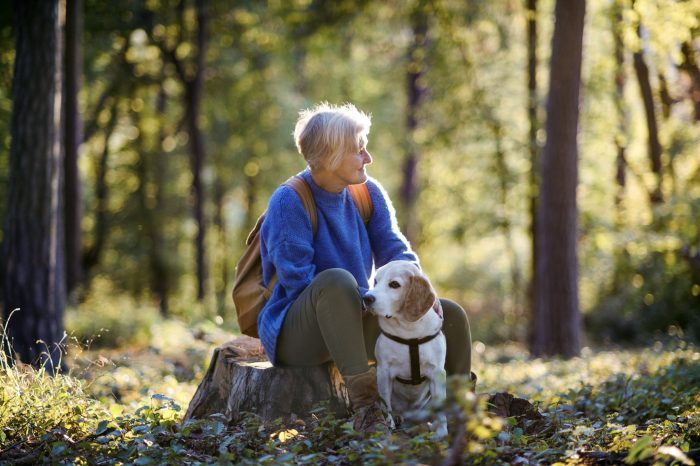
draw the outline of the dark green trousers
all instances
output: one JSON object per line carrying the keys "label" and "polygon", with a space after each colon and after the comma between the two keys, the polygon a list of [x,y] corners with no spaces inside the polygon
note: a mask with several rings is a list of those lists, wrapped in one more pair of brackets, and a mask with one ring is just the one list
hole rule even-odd
{"label": "dark green trousers", "polygon": [[[333,361],[342,375],[355,375],[369,370],[368,361],[374,358],[375,342],[380,333],[377,317],[370,313],[363,313],[361,299],[357,283],[350,273],[342,269],[329,269],[318,274],[292,305],[283,324],[277,346],[277,359],[280,365],[294,367],[313,366]],[[465,310],[453,301],[440,299],[444,317],[443,330],[447,343],[445,369],[448,375],[471,374],[471,337],[469,321]]]}

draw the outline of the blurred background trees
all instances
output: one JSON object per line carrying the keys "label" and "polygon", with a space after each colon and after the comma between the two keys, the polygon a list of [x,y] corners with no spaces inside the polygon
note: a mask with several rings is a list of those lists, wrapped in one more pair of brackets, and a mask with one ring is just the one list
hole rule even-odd
{"label": "blurred background trees", "polygon": [[[476,341],[528,340],[537,279],[533,274],[537,211],[540,183],[539,158],[548,139],[545,132],[552,49],[555,3],[551,0],[458,1],[454,0],[370,1],[279,0],[231,2],[215,0],[128,0],[112,2],[66,0],[65,77],[66,274],[71,314],[76,319],[98,319],[109,309],[128,320],[144,306],[186,320],[212,319],[233,330],[236,322],[229,294],[234,265],[249,229],[262,211],[273,188],[305,165],[294,149],[291,132],[299,110],[322,100],[338,103],[350,101],[374,116],[369,148],[376,160],[369,171],[390,190],[401,222],[440,293],[464,304],[471,311]],[[700,338],[700,58],[700,3],[680,0],[589,0],[586,4],[578,127],[576,204],[577,295],[589,342],[647,342],[653,335],[682,332]],[[6,1],[0,11],[0,216],[12,225],[11,172],[13,93],[12,81],[19,25],[13,23],[15,8]],[[7,309],[11,292],[6,277],[0,295]],[[565,175],[546,165],[544,174],[556,181]],[[0,237],[6,252],[11,238],[7,225]],[[547,275],[556,291],[561,285],[558,274]],[[555,203],[561,200],[557,191],[549,193]]]}

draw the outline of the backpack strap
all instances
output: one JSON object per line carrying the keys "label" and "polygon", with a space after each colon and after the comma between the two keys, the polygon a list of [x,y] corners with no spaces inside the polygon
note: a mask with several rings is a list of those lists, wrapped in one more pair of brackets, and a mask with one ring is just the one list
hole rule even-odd
{"label": "backpack strap", "polygon": [[[294,175],[283,183],[293,188],[299,196],[310,220],[314,236],[317,230],[318,223],[315,203],[311,189],[307,182],[300,175]],[[365,225],[367,225],[373,213],[373,206],[369,191],[366,183],[347,186],[356,206]]]}
{"label": "backpack strap", "polygon": [[310,220],[313,234],[316,235],[318,221],[315,203],[311,189],[306,181],[300,175],[294,175],[283,183],[293,188],[299,196]]}
{"label": "backpack strap", "polygon": [[373,212],[373,204],[366,183],[349,185],[348,188],[355,204],[365,225],[368,224]]}

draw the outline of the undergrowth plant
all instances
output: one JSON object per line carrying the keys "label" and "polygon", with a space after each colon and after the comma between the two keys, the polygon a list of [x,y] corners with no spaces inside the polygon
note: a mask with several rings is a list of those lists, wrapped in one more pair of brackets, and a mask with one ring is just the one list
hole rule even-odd
{"label": "undergrowth plant", "polygon": [[[357,464],[533,464],[675,464],[692,465],[698,461],[700,444],[700,350],[684,341],[638,350],[585,352],[582,357],[569,360],[531,360],[509,347],[486,348],[476,352],[475,370],[480,374],[476,394],[469,391],[466,379],[451,378],[444,410],[449,420],[449,436],[439,440],[422,423],[406,424],[392,433],[360,434],[352,429],[348,419],[337,418],[322,405],[303,418],[264,423],[253,413],[248,413],[241,422],[230,426],[223,415],[183,421],[184,406],[201,376],[201,368],[174,376],[175,366],[167,362],[178,353],[193,352],[199,356],[178,363],[198,365],[205,355],[191,348],[210,340],[199,327],[189,338],[179,337],[188,347],[175,348],[173,341],[140,350],[151,355],[146,359],[125,359],[109,364],[93,365],[82,370],[53,376],[43,369],[13,364],[2,354],[0,370],[0,464],[311,464],[334,465]],[[505,391],[532,403],[530,414],[514,413],[498,416],[488,402],[490,395]],[[118,373],[127,369],[141,379],[138,386],[118,385]],[[161,357],[162,369],[146,371],[137,365],[157,365],[155,357]],[[154,392],[154,387],[170,387],[179,392],[174,395]],[[183,328],[171,322],[170,333]],[[174,380],[170,385],[162,383],[167,376]],[[92,353],[94,358],[105,358],[99,353]]]}

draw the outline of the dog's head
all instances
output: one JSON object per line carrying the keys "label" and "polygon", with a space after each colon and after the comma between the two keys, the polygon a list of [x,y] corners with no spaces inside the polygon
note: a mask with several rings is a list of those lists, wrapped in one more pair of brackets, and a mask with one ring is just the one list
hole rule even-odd
{"label": "dog's head", "polygon": [[425,274],[414,264],[408,261],[393,261],[378,269],[376,273],[376,283],[373,289],[366,294],[363,301],[368,310],[381,317],[390,318],[396,318],[410,322],[416,322],[431,309],[437,297],[433,288]]}

